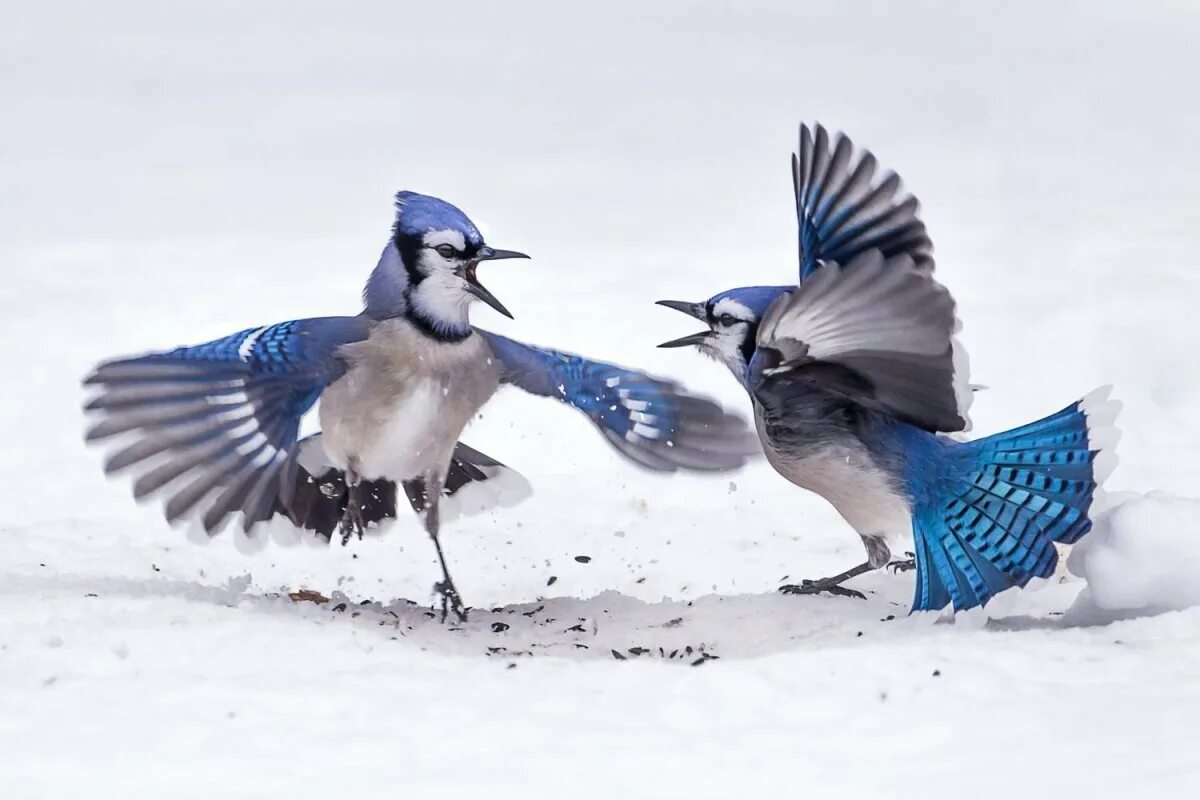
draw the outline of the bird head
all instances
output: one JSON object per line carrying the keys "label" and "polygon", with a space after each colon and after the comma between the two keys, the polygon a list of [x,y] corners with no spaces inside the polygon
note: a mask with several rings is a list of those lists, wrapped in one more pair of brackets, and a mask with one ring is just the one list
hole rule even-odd
{"label": "bird head", "polygon": [[659,344],[663,348],[695,346],[702,352],[726,365],[740,382],[745,382],[750,361],[754,353],[759,322],[774,299],[786,292],[794,290],[794,286],[744,287],[723,292],[702,302],[695,303],[683,301],[661,300],[656,304],[685,313],[704,323],[708,329]]}
{"label": "bird head", "polygon": [[374,273],[364,293],[368,312],[372,313],[373,306],[387,310],[388,317],[400,311],[435,334],[454,338],[470,332],[466,309],[476,300],[481,300],[507,317],[513,316],[496,297],[480,283],[476,271],[483,261],[529,257],[523,253],[489,247],[473,222],[456,206],[437,198],[402,190],[396,196],[396,217],[391,240],[375,273],[386,272],[377,282]]}

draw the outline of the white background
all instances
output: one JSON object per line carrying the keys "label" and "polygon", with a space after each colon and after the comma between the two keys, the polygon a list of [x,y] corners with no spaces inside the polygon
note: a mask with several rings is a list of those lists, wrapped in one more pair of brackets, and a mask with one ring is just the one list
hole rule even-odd
{"label": "white background", "polygon": [[[976,383],[975,431],[988,434],[1052,412],[1104,382],[1126,403],[1115,490],[1200,495],[1198,316],[1200,8],[1190,3],[389,3],[4,3],[0,37],[0,358],[3,365],[0,542],[0,795],[7,797],[429,797],[442,790],[463,797],[742,797],[767,792],[825,798],[1187,795],[1200,787],[1200,609],[1125,620],[1073,605],[1083,582],[1065,574],[1044,590],[999,599],[986,626],[906,619],[912,576],[873,575],[855,582],[869,600],[776,596],[779,581],[834,572],[861,560],[860,540],[821,500],[792,487],[763,464],[721,478],[652,477],[620,461],[574,411],[514,393],[496,398],[464,440],[524,472],[536,495],[518,508],[457,523],[445,538],[459,586],[477,611],[464,631],[425,618],[435,571],[431,550],[412,518],[349,548],[278,547],[242,554],[229,535],[199,546],[101,475],[99,454],[83,448],[80,378],[100,358],[206,340],[244,327],[297,317],[356,313],[360,286],[386,239],[395,189],[431,192],[462,206],[496,246],[529,251],[534,261],[495,263],[480,276],[518,318],[511,323],[481,306],[474,321],[510,336],[669,374],[744,411],[747,402],[723,369],[693,353],[652,348],[695,327],[654,299],[701,299],[729,287],[795,279],[795,225],[787,160],[800,121],[821,121],[868,147],[922,200],[941,279],[957,296]],[[280,596],[303,587],[346,596],[346,613]],[[662,648],[721,656],[696,668]],[[1194,515],[1180,515],[1181,535],[1200,537]]]}

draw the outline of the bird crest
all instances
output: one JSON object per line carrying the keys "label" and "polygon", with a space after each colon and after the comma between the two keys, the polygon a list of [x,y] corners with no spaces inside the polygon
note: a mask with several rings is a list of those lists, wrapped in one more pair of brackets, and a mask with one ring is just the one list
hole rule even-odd
{"label": "bird crest", "polygon": [[395,195],[395,219],[393,234],[395,238],[408,237],[419,239],[428,234],[441,231],[461,234],[460,248],[472,247],[476,248],[483,243],[482,234],[470,219],[456,206],[438,198],[404,190]]}

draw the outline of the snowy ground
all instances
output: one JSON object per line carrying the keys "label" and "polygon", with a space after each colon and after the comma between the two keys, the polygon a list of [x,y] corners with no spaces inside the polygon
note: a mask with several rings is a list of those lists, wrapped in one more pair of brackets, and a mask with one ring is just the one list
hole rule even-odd
{"label": "snowy ground", "polygon": [[[8,488],[0,533],[0,797],[415,797],[742,797],[764,792],[823,797],[1193,796],[1200,787],[1200,615],[1197,598],[1200,371],[1195,366],[1200,234],[1200,106],[1191,100],[1200,10],[1188,3],[962,4],[602,4],[604,12],[553,4],[359,4],[331,13],[327,3],[205,4],[194,10],[127,3],[9,4],[0,31],[0,319],[0,359],[8,368],[0,484]],[[649,368],[735,403],[744,402],[716,364],[652,345],[687,331],[682,318],[650,304],[659,297],[697,299],[734,285],[790,281],[795,261],[787,155],[801,118],[841,127],[900,172],[923,202],[942,277],[959,299],[975,380],[990,386],[972,409],[979,434],[1032,420],[1107,382],[1126,403],[1112,518],[1077,559],[1097,584],[1065,574],[1039,591],[999,599],[991,619],[942,624],[905,617],[912,576],[873,575],[856,582],[868,600],[777,596],[778,583],[845,567],[860,558],[859,541],[822,501],[793,489],[761,464],[729,477],[673,480],[647,476],[618,461],[572,411],[520,395],[498,397],[464,439],[526,473],[537,493],[520,508],[459,523],[446,535],[458,582],[476,611],[466,626],[442,626],[425,615],[436,567],[413,519],[349,548],[277,547],[242,554],[228,537],[200,547],[100,476],[99,455],[82,448],[79,377],[100,357],[197,341],[266,321],[356,311],[358,288],[384,240],[393,190],[405,187],[447,196],[483,223],[492,244],[530,251],[535,261],[494,265],[483,279],[518,317],[511,323],[481,309],[477,321],[511,336]],[[324,605],[287,598],[304,588],[333,598]]]}

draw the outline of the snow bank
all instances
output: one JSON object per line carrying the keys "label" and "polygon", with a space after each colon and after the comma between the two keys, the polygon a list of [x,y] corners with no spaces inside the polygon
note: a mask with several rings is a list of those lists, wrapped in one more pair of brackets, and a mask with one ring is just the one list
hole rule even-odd
{"label": "snow bank", "polygon": [[1119,502],[1099,516],[1092,532],[1072,549],[1067,568],[1074,574],[1086,579],[1088,585],[1076,604],[1076,609],[1101,609],[1111,611],[1144,611],[1154,613],[1200,605],[1200,499],[1183,497],[1162,492],[1154,492],[1144,495],[1134,495]]}

